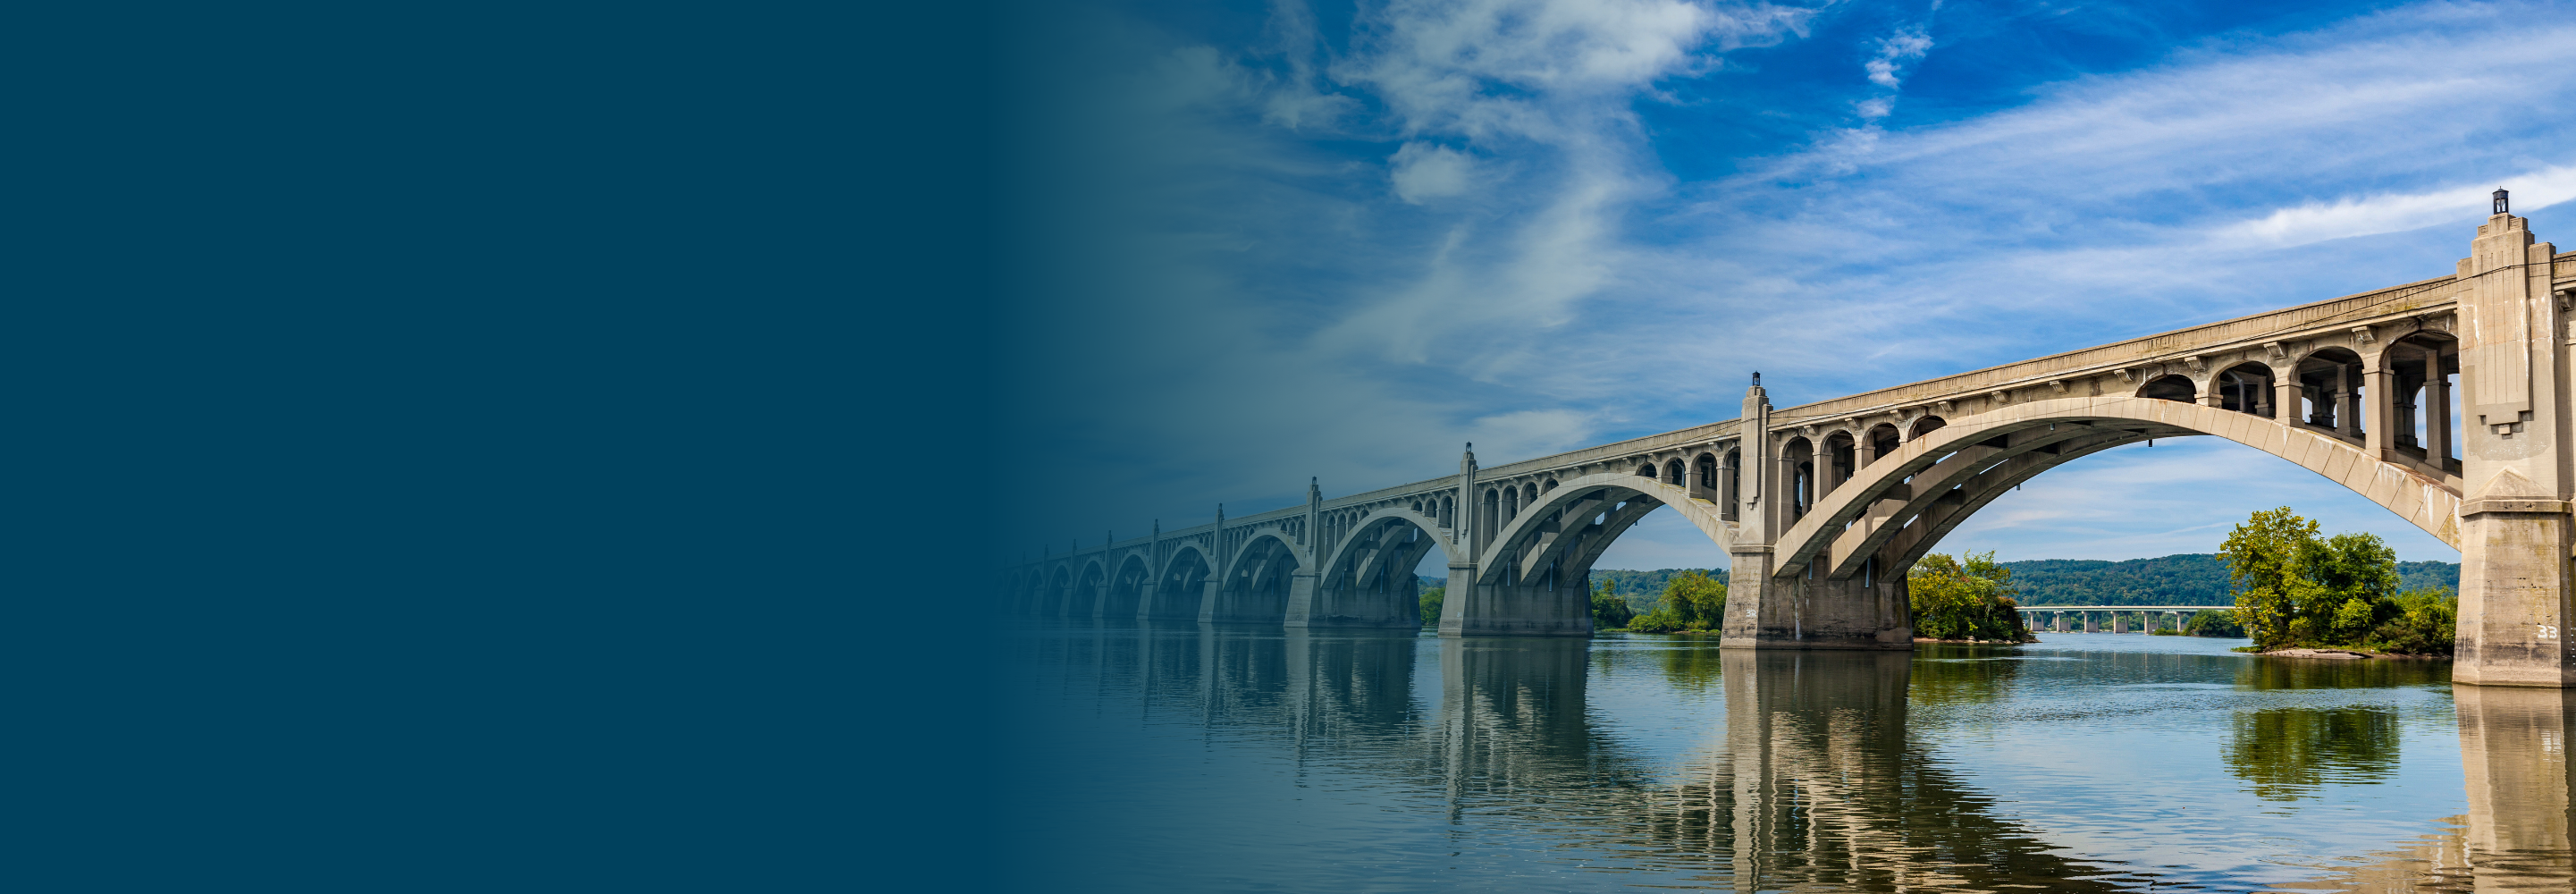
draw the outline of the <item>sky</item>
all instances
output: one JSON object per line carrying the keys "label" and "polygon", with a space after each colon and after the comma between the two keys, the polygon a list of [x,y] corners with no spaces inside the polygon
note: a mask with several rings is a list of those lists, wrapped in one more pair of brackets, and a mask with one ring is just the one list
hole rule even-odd
{"label": "sky", "polygon": [[[1009,304],[996,336],[997,415],[1019,461],[1003,475],[1016,499],[990,532],[997,560],[1118,538],[1301,503],[1311,476],[1329,497],[1454,473],[1466,441],[1486,466],[1734,417],[1753,370],[1781,407],[2447,274],[2502,185],[2542,239],[2576,244],[2576,68],[2562,61],[2576,33],[2570,4],[1983,3],[1788,4],[1625,0],[1396,0],[1361,4],[1068,2],[1015,8],[994,57],[1005,222],[996,228]],[[2113,450],[2043,475],[1948,535],[1941,548],[2028,558],[2126,559],[2208,551],[2253,510],[2288,505],[2336,530],[2379,533],[2407,560],[2457,560],[2457,551],[2334,483],[2250,448],[2197,437]],[[1719,567],[1724,555],[1682,520],[1657,512],[1610,549],[1600,568]]]}

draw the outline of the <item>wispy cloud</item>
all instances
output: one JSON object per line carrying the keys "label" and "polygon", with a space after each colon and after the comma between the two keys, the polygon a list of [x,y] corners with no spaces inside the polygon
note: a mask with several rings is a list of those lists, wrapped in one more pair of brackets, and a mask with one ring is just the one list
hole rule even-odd
{"label": "wispy cloud", "polygon": [[1934,46],[1930,37],[1918,27],[1901,30],[1881,40],[1877,54],[1863,65],[1870,83],[1889,88],[1898,88],[1901,84],[1899,70],[1902,65],[1924,58]]}
{"label": "wispy cloud", "polygon": [[[2403,231],[2482,215],[2491,210],[2483,183],[2457,182],[2427,191],[2338,197],[2332,203],[2314,202],[2274,210],[2268,216],[2218,228],[2212,234],[2223,241],[2258,240],[2285,247],[2335,239]],[[2494,185],[2507,191],[2523,209],[2547,207],[2576,197],[2576,166],[2555,166],[2497,179]]]}

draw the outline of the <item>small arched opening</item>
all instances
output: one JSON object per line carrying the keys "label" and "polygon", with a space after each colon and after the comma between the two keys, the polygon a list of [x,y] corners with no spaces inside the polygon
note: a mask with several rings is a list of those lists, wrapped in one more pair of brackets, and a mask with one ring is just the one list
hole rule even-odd
{"label": "small arched opening", "polygon": [[2330,430],[2344,438],[2358,440],[2364,435],[2361,409],[2363,405],[2362,383],[2363,361],[2357,353],[2347,348],[2331,347],[2313,352],[2299,362],[2295,372],[2304,406],[2300,420],[2316,428]]}
{"label": "small arched opening", "polygon": [[1836,432],[1828,437],[1819,465],[1820,476],[1818,491],[1819,497],[1838,487],[1841,483],[1850,479],[1858,467],[1855,441],[1849,432]]}
{"label": "small arched opening", "polygon": [[1946,422],[1941,416],[1927,416],[1916,421],[1911,427],[1911,436],[1907,440],[1918,439],[1945,426]]}
{"label": "small arched opening", "polygon": [[2388,349],[2383,361],[2388,364],[2393,387],[2391,417],[2397,425],[2391,441],[2395,449],[2422,463],[2442,468],[2447,474],[2456,462],[2452,420],[2456,418],[2454,380],[2458,371],[2457,340],[2437,333],[2421,332],[2397,340]]}
{"label": "small arched opening", "polygon": [[1866,465],[1891,454],[1901,447],[1902,439],[1898,430],[1895,426],[1883,423],[1870,428],[1867,437],[1870,449]]}
{"label": "small arched opening", "polygon": [[1692,496],[1715,501],[1722,486],[1719,471],[1719,462],[1713,453],[1701,453],[1696,460]]}
{"label": "small arched opening", "polygon": [[1741,450],[1729,450],[1724,457],[1724,491],[1719,501],[1721,520],[1740,521],[1739,507],[1741,500]]}
{"label": "small arched opening", "polygon": [[2268,417],[2275,416],[2273,375],[2269,365],[2258,362],[2245,362],[2231,367],[2213,378],[2213,387],[2218,393],[2221,409]]}
{"label": "small arched opening", "polygon": [[1804,437],[1791,439],[1784,447],[1781,454],[1786,473],[1788,496],[1787,504],[1792,522],[1800,518],[1812,507],[1816,493],[1816,458],[1813,444]]}
{"label": "small arched opening", "polygon": [[2190,379],[2181,375],[2165,375],[2151,380],[2143,385],[2136,395],[2143,398],[2169,400],[2189,403],[2196,399],[2196,391]]}

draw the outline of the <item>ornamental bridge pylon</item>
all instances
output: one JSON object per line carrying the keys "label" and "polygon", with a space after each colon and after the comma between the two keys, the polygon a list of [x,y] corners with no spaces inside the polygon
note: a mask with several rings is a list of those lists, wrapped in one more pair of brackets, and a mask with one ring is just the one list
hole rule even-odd
{"label": "ornamental bridge pylon", "polygon": [[2474,684],[2576,687],[2576,648],[2571,648],[2571,497],[2576,497],[2576,296],[2576,255],[2537,241],[2498,190],[2495,210],[2451,275],[2095,347],[1786,408],[1772,407],[1756,373],[1736,419],[1492,467],[1480,466],[1470,444],[1455,475],[1327,499],[1311,481],[1306,504],[1189,527],[1057,554],[1007,568],[1004,582],[1018,611],[1042,616],[1278,624],[1299,628],[1416,628],[1416,566],[1436,546],[1449,558],[1441,636],[1589,636],[1588,572],[1603,550],[1647,513],[1669,506],[1732,556],[1730,599],[1720,642],[1728,648],[1911,649],[1913,634],[1904,572],[1976,511],[2035,475],[2096,452],[2162,437],[2217,436],[2272,454],[2343,485],[2463,552],[2456,680]]}

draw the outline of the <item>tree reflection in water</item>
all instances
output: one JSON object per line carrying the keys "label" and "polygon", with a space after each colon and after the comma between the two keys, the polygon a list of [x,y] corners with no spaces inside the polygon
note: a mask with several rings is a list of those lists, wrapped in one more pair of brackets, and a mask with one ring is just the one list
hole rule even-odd
{"label": "tree reflection in water", "polygon": [[2221,754],[2231,772],[2250,783],[2252,793],[2267,800],[2290,801],[2314,795],[2318,786],[2328,783],[2375,783],[2396,775],[2400,738],[2400,724],[2395,712],[2372,708],[2328,708],[2284,708],[2239,712],[2234,719],[2234,739]]}

